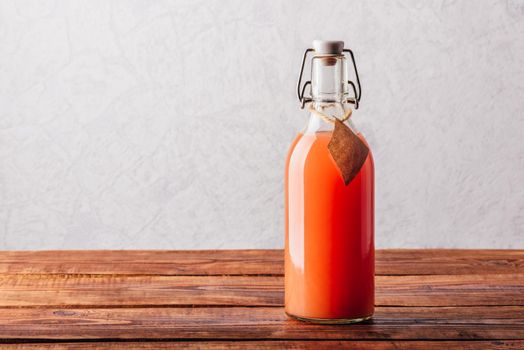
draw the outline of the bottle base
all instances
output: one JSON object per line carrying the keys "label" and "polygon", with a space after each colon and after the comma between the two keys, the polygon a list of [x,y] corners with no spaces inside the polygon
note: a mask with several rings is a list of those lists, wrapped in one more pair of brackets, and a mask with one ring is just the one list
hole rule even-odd
{"label": "bottle base", "polygon": [[372,318],[372,315],[356,318],[339,318],[335,319],[315,318],[305,317],[293,315],[286,312],[287,316],[294,319],[305,322],[319,324],[351,324],[363,322],[368,320]]}

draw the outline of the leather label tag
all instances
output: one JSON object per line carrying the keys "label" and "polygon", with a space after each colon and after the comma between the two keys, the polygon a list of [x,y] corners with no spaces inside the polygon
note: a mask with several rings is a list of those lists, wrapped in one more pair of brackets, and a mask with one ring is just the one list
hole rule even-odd
{"label": "leather label tag", "polygon": [[369,149],[365,143],[346,125],[340,120],[336,119],[333,134],[328,146],[329,151],[335,162],[340,172],[346,186],[351,182],[358,173],[366,160],[369,153]]}

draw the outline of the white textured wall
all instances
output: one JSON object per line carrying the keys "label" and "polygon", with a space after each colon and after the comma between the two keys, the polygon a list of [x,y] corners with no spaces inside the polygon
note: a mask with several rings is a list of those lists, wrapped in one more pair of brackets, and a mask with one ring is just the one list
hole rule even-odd
{"label": "white textured wall", "polygon": [[0,1],[0,249],[104,248],[241,248],[283,247],[283,167],[288,145],[307,118],[297,107],[295,84],[302,53],[313,38],[343,39],[355,50],[363,84],[362,107],[354,118],[369,140],[376,158],[376,238],[378,247],[524,247],[524,0],[474,1],[267,1],[263,0],[149,1],[73,1]]}

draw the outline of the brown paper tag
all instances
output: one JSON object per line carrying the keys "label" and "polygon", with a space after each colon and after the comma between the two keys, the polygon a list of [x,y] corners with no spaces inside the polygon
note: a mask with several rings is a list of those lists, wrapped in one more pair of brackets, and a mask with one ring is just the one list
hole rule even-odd
{"label": "brown paper tag", "polygon": [[348,185],[358,173],[366,160],[370,149],[367,146],[351,129],[338,119],[336,119],[332,137],[328,145],[328,148],[340,172],[345,184]]}

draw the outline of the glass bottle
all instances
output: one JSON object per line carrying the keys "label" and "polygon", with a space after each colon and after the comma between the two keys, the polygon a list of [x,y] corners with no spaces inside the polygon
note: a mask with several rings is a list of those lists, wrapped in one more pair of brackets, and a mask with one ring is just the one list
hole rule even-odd
{"label": "glass bottle", "polygon": [[[374,310],[374,164],[370,151],[356,176],[346,185],[328,147],[334,128],[333,118],[344,119],[349,115],[349,106],[357,110],[360,97],[360,85],[352,51],[345,49],[342,41],[314,41],[313,48],[305,51],[298,87],[298,93],[303,109],[306,104],[310,113],[306,127],[300,132],[291,145],[286,162],[285,183],[286,238],[285,243],[285,310],[288,315],[301,320],[320,323],[348,323],[359,322],[370,318]],[[309,54],[313,55],[311,62],[311,80],[301,86],[304,66]],[[350,56],[356,79],[356,84],[348,79],[347,55]],[[349,119],[344,123],[367,145],[365,140]],[[309,87],[310,97],[303,96]]]}

